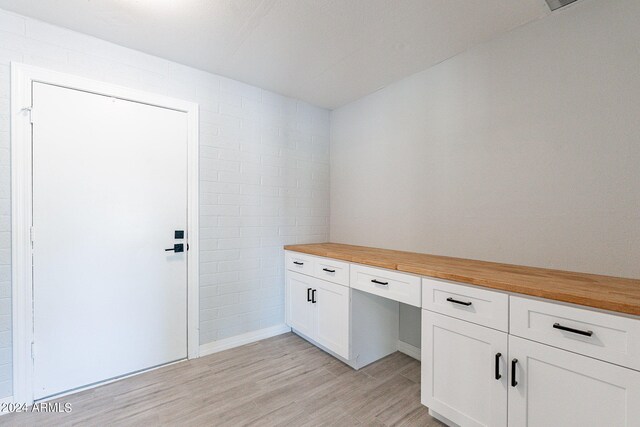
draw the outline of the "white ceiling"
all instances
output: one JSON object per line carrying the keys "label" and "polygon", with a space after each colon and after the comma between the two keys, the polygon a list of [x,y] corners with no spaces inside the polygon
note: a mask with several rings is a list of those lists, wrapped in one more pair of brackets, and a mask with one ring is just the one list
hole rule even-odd
{"label": "white ceiling", "polygon": [[0,7],[194,67],[219,74],[328,108],[336,108],[404,77],[429,67],[496,35],[551,13],[543,0],[150,0],[0,0]]}

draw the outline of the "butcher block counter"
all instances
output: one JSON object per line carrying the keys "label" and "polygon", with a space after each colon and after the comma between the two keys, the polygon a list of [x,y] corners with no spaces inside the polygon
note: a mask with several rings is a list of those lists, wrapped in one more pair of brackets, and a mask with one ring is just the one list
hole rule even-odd
{"label": "butcher block counter", "polygon": [[503,291],[516,293],[622,313],[640,316],[640,280],[523,266],[408,252],[334,243],[291,245],[285,246],[285,250],[308,254],[393,270],[480,286]]}

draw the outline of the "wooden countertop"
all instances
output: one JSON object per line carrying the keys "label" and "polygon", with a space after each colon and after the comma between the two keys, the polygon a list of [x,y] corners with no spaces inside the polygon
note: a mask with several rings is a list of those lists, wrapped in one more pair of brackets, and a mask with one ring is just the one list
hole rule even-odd
{"label": "wooden countertop", "polygon": [[522,266],[391,250],[333,243],[291,245],[285,246],[285,250],[298,252],[426,276],[481,286],[488,288],[517,293],[623,313],[635,315],[640,315],[640,280]]}

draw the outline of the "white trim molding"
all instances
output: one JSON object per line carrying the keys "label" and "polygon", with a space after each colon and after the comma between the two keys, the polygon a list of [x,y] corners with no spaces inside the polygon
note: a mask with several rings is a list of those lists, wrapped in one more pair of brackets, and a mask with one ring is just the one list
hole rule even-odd
{"label": "white trim molding", "polygon": [[205,356],[240,346],[258,341],[275,336],[286,333],[291,331],[291,328],[285,324],[280,324],[271,327],[249,332],[239,335],[217,341],[211,342],[200,346],[200,357]]}
{"label": "white trim molding", "polygon": [[11,168],[12,278],[13,340],[13,401],[31,405],[33,401],[33,363],[31,352],[33,337],[32,252],[30,235],[32,220],[32,131],[30,114],[32,102],[32,87],[34,82],[45,83],[185,112],[188,118],[188,173],[187,240],[189,247],[187,254],[188,295],[187,320],[188,359],[197,358],[199,353],[199,211],[198,104],[161,95],[145,92],[27,65],[11,63]]}
{"label": "white trim molding", "polygon": [[405,342],[399,340],[397,344],[397,349],[398,351],[407,355],[419,361],[421,360],[421,349]]}

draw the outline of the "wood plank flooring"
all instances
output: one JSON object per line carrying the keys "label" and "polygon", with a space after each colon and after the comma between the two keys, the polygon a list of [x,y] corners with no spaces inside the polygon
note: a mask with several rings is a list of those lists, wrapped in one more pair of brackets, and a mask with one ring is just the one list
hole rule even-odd
{"label": "wood plank flooring", "polygon": [[398,352],[360,370],[356,371],[290,332],[289,333],[194,360],[186,361],[58,399],[59,402],[71,402],[73,409],[71,413],[17,413],[0,416],[0,425],[17,426],[65,426],[86,425],[145,426],[168,425],[193,426],[353,426],[443,426],[429,415],[426,408],[420,404],[420,362]]}

